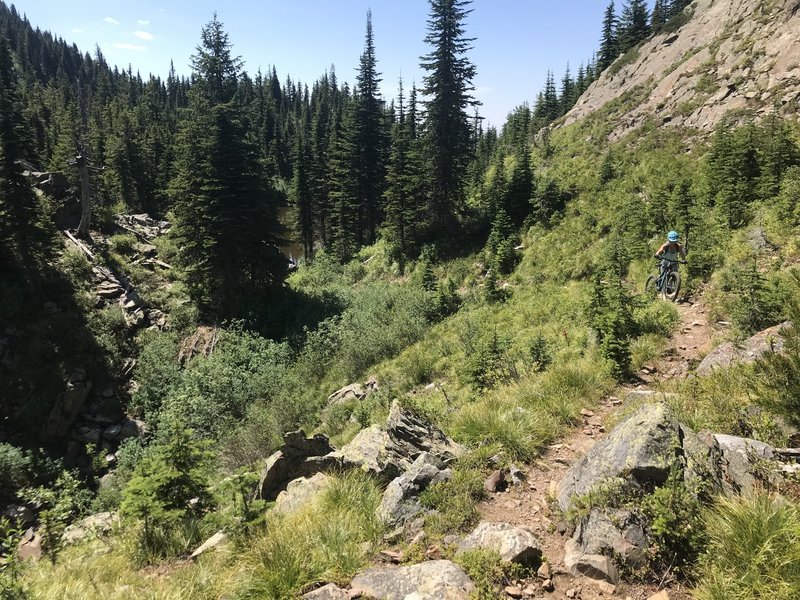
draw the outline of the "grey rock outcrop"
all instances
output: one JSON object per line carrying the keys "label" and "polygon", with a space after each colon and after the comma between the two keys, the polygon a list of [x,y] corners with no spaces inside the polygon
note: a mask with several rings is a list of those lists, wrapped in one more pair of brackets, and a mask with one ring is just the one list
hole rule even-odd
{"label": "grey rock outcrop", "polygon": [[653,483],[658,484],[665,482],[676,459],[676,448],[680,446],[680,433],[667,404],[659,403],[643,406],[613,429],[611,433],[595,445],[567,471],[557,488],[557,499],[562,510],[569,510],[573,497],[588,494],[596,485],[611,479],[617,479],[634,486]]}
{"label": "grey rock outcrop", "polygon": [[450,478],[452,474],[451,470],[444,467],[443,463],[429,453],[425,452],[420,454],[408,470],[400,476],[391,481],[385,491],[378,512],[379,517],[387,524],[393,526],[402,525],[421,514],[424,510],[419,501],[419,495],[430,486]]}
{"label": "grey rock outcrop", "polygon": [[286,489],[278,494],[274,508],[275,511],[285,514],[289,514],[297,511],[311,502],[332,483],[332,478],[326,474],[321,472],[315,474],[311,477],[295,479],[288,484]]}
{"label": "grey rock outcrop", "polygon": [[458,545],[457,555],[475,549],[493,550],[499,554],[502,560],[518,563],[527,566],[533,566],[540,561],[542,554],[541,543],[532,531],[524,527],[519,527],[506,523],[495,523],[483,522]]}
{"label": "grey rock outcrop", "polygon": [[322,469],[318,469],[312,473],[303,465],[307,458],[328,455],[334,451],[326,435],[318,434],[308,439],[303,431],[296,431],[285,434],[282,448],[267,458],[260,480],[257,493],[258,497],[267,500],[275,500],[288,482],[298,478],[312,475]]}
{"label": "grey rock outcrop", "polygon": [[358,575],[352,580],[351,587],[355,590],[359,590],[364,596],[380,600],[468,600],[475,586],[462,569],[450,561],[444,560],[435,560],[405,567],[386,567],[374,568]]}
{"label": "grey rock outcrop", "polygon": [[701,376],[706,376],[716,369],[728,367],[737,364],[743,364],[755,362],[759,358],[770,352],[780,353],[783,349],[783,339],[780,332],[791,325],[788,321],[757,333],[738,345],[731,342],[724,342],[711,351],[697,367],[696,373]]}
{"label": "grey rock outcrop", "polygon": [[772,461],[775,457],[774,449],[770,445],[760,441],[722,434],[713,435],[721,449],[724,459],[724,467],[725,476],[723,482],[724,490],[727,495],[749,495],[759,486],[759,477],[776,478],[777,474],[769,469],[760,468],[755,464],[759,461]]}
{"label": "grey rock outcrop", "polygon": [[566,542],[564,563],[567,569],[572,575],[577,576],[581,575],[593,579],[605,581],[615,585],[619,582],[620,578],[619,572],[609,555],[591,554],[582,551],[579,544],[574,539],[570,539]]}
{"label": "grey rock outcrop", "polygon": [[[685,11],[693,16],[677,31],[665,31],[651,37],[615,65],[605,70],[578,100],[564,119],[564,124],[570,124],[627,95],[637,95],[636,99],[616,114],[609,138],[616,141],[649,118],[665,126],[689,127],[710,133],[719,122],[733,111],[743,114],[751,110],[759,115],[771,113],[773,105],[792,113],[797,111],[800,79],[800,46],[796,42],[796,33],[800,28],[800,14],[795,0],[778,0],[768,5],[751,0],[697,0]],[[741,59],[744,46],[749,60]]]}
{"label": "grey rock outcrop", "polygon": [[119,519],[115,513],[109,512],[103,512],[86,517],[79,522],[71,525],[65,529],[61,539],[62,543],[66,545],[80,543],[92,537],[100,536],[109,534]]}

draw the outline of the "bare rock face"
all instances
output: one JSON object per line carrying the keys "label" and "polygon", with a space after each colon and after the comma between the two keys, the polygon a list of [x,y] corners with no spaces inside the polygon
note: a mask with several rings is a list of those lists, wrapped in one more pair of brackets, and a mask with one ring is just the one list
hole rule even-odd
{"label": "bare rock face", "polygon": [[711,351],[697,367],[696,373],[701,376],[709,375],[716,368],[725,368],[737,364],[745,364],[754,362],[769,352],[781,353],[783,349],[783,339],[780,332],[790,326],[790,322],[785,322],[757,333],[738,345],[731,342],[724,342]]}
{"label": "bare rock face", "polygon": [[79,522],[71,525],[65,529],[61,539],[62,543],[66,545],[75,544],[82,542],[94,536],[101,536],[109,534],[113,528],[115,524],[119,522],[119,517],[115,513],[107,512],[103,512],[86,517]]}
{"label": "bare rock face", "polygon": [[407,599],[422,600],[468,600],[474,588],[473,583],[460,567],[448,560],[435,560],[405,567],[386,567],[374,568],[356,576],[351,583],[352,588],[361,592],[363,596],[380,600],[403,600]]}
{"label": "bare rock face", "polygon": [[519,527],[506,523],[495,523],[483,522],[459,544],[457,555],[475,549],[493,550],[499,553],[502,560],[518,563],[527,566],[533,566],[540,561],[542,555],[541,544],[537,537],[528,529],[524,527]]}
{"label": "bare rock face", "polygon": [[755,0],[697,0],[685,12],[691,16],[681,28],[655,35],[604,72],[579,99],[575,106],[565,117],[566,125],[579,120],[626,94],[639,94],[640,101],[627,104],[615,118],[616,125],[610,136],[611,140],[618,139],[650,118],[655,118],[657,123],[669,126],[684,126],[711,132],[728,112],[739,109],[751,109],[766,115],[774,105],[790,113],[798,110],[800,74],[800,46],[797,42],[797,33],[800,29],[800,13],[795,0],[778,0],[767,5]]}

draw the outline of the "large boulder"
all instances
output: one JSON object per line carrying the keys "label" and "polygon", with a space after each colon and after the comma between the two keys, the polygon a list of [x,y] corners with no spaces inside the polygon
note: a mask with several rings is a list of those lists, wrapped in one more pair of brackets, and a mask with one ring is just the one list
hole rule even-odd
{"label": "large boulder", "polygon": [[303,463],[307,458],[322,456],[332,453],[334,449],[330,444],[326,435],[318,434],[308,439],[303,431],[295,431],[286,434],[281,448],[267,459],[261,476],[257,491],[257,497],[267,500],[275,500],[280,492],[285,488],[286,484],[296,478],[314,474],[304,469]]}
{"label": "large boulder", "polygon": [[361,592],[363,596],[382,600],[468,600],[474,588],[473,583],[460,567],[448,560],[437,560],[404,567],[384,567],[374,568],[356,576],[351,583],[352,588]]}
{"label": "large boulder", "polygon": [[579,544],[573,539],[569,539],[566,544],[564,563],[568,571],[575,576],[584,576],[591,579],[606,581],[614,585],[618,583],[620,579],[619,573],[610,556],[606,555],[585,553],[581,549]]}
{"label": "large boulder", "polygon": [[740,344],[732,342],[724,342],[711,351],[697,367],[696,373],[701,376],[706,376],[716,369],[729,367],[736,364],[751,363],[769,352],[783,352],[783,339],[781,335],[782,330],[790,326],[788,321],[757,333]]}
{"label": "large boulder", "polygon": [[431,485],[449,479],[452,474],[451,470],[444,467],[443,463],[427,451],[418,456],[408,471],[391,481],[385,491],[378,512],[379,517],[390,526],[400,526],[421,514],[424,510],[419,501],[419,495]]}
{"label": "large boulder", "polygon": [[119,521],[119,517],[116,513],[108,512],[103,512],[87,516],[79,522],[68,526],[64,531],[62,535],[61,540],[64,545],[76,544],[91,538],[108,535]]}
{"label": "large boulder", "polygon": [[532,566],[539,562],[542,556],[541,543],[532,531],[524,527],[519,527],[506,523],[495,523],[483,522],[458,545],[457,556],[470,550],[479,549],[496,551],[500,556],[502,560],[513,562],[528,566]]}
{"label": "large boulder", "polygon": [[676,459],[676,448],[680,448],[680,431],[668,406],[662,403],[645,405],[615,427],[610,434],[596,444],[566,472],[557,489],[557,499],[562,510],[569,510],[574,497],[585,495],[599,484],[611,479],[622,479],[635,486],[658,484],[665,482]]}

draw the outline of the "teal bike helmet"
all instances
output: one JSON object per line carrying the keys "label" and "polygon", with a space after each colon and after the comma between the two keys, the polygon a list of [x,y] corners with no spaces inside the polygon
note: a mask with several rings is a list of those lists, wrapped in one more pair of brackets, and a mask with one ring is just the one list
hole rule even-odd
{"label": "teal bike helmet", "polygon": [[670,231],[667,236],[668,241],[671,242],[677,242],[679,238],[679,234],[675,231]]}

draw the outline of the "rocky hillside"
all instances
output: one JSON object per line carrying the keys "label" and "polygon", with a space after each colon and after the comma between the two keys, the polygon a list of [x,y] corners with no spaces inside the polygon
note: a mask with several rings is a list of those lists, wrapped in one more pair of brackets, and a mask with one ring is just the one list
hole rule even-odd
{"label": "rocky hillside", "polygon": [[659,125],[686,126],[709,132],[729,111],[750,109],[762,114],[777,105],[782,114],[795,114],[800,108],[800,46],[796,43],[800,24],[800,3],[796,0],[699,0],[687,8],[685,23],[678,28],[661,33],[619,58],[591,85],[564,119],[565,124],[574,123],[635,88],[649,90],[644,100],[631,108],[618,122],[610,137],[612,141],[640,125],[648,118],[654,118]]}

